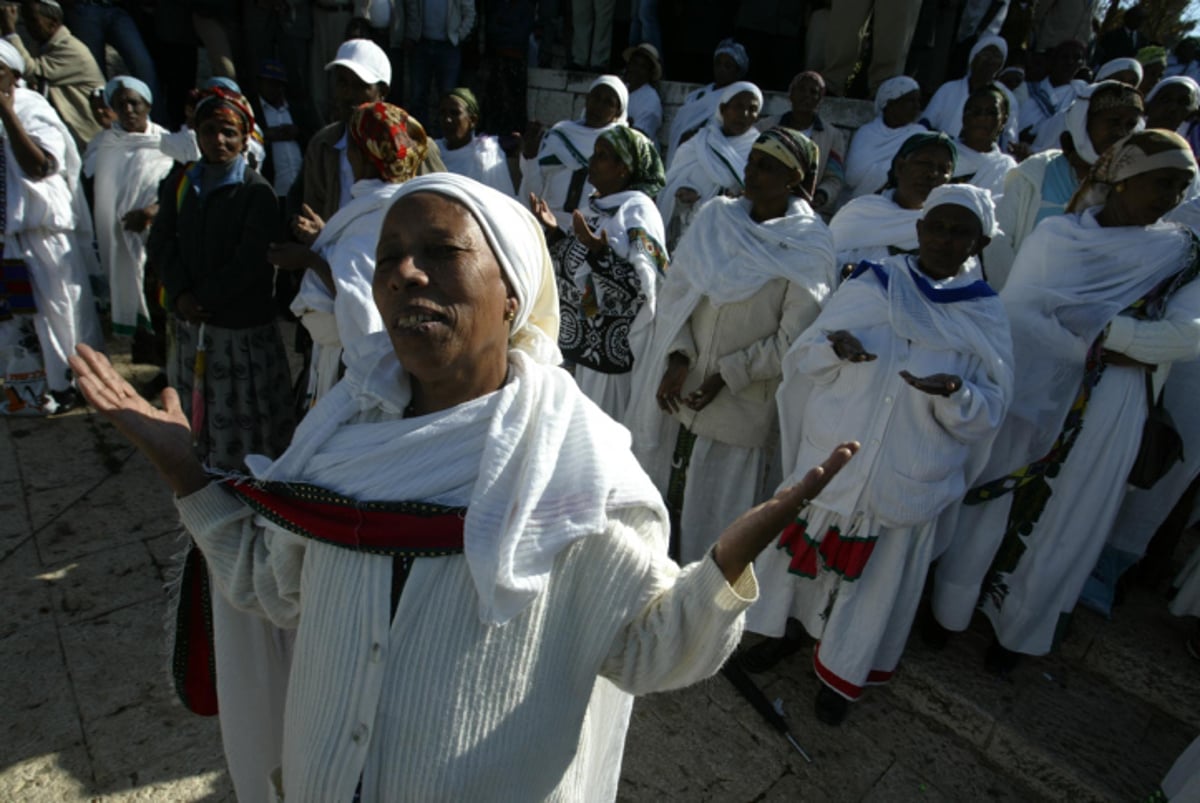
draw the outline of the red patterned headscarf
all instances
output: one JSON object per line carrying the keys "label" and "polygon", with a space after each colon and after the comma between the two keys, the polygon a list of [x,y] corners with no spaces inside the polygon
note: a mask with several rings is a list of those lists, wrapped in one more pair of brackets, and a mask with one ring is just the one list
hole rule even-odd
{"label": "red patterned headscarf", "polygon": [[350,138],[378,170],[383,180],[390,183],[400,183],[415,176],[426,156],[428,139],[423,126],[401,108],[384,102],[364,103],[354,110],[347,125]]}
{"label": "red patterned headscarf", "polygon": [[213,118],[238,126],[244,134],[248,134],[254,130],[254,116],[250,105],[242,94],[230,90],[218,85],[214,85],[200,91],[194,113],[194,120],[197,128],[206,119]]}

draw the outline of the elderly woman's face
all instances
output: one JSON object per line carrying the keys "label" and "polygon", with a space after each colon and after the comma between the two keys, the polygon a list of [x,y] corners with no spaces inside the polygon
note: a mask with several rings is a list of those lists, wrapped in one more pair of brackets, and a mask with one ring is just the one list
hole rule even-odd
{"label": "elderly woman's face", "polygon": [[475,219],[462,204],[433,192],[417,192],[397,200],[386,215],[377,248],[372,293],[398,359],[418,382],[468,382],[471,377],[506,364],[510,324],[504,319],[511,302],[499,263]]}
{"label": "elderly woman's face", "polygon": [[824,87],[811,77],[806,76],[794,81],[789,93],[789,97],[793,111],[802,112],[815,112],[824,96]]}
{"label": "elderly woman's face", "polygon": [[1191,183],[1192,175],[1189,171],[1168,167],[1153,170],[1133,176],[1116,186],[1121,190],[1110,194],[1106,205],[1119,203],[1124,209],[1123,220],[1129,225],[1149,225],[1157,221],[1181,203],[1185,194]]}
{"label": "elderly woman's face", "polygon": [[789,167],[778,159],[758,149],[752,149],[748,157],[744,175],[744,195],[752,204],[769,203],[787,198],[791,193],[792,187],[799,183],[803,177],[801,171]]}
{"label": "elderly woman's face", "polygon": [[205,160],[212,164],[227,164],[247,149],[247,133],[239,126],[226,120],[210,116],[205,119],[199,124],[196,132],[198,145]]}
{"label": "elderly woman's face", "polygon": [[919,90],[914,90],[888,102],[884,107],[882,115],[885,125],[891,128],[898,128],[911,124],[916,121],[921,111],[921,102]]}
{"label": "elderly woman's face", "polygon": [[461,148],[469,141],[473,130],[478,121],[470,115],[464,102],[458,97],[447,94],[440,101],[438,114],[442,131],[448,145],[453,149]]}
{"label": "elderly woman's face", "polygon": [[112,107],[123,129],[130,132],[142,133],[146,130],[150,105],[135,91],[125,88],[120,88],[113,94]]}
{"label": "elderly woman's face", "polygon": [[595,87],[586,95],[585,106],[585,124],[592,128],[602,127],[614,122],[620,115],[622,110],[620,97],[612,87],[603,84]]}
{"label": "elderly woman's face", "polygon": [[722,130],[728,136],[739,136],[746,133],[758,119],[759,109],[759,102],[752,92],[739,92],[726,103],[720,104],[719,111],[722,122]]}
{"label": "elderly woman's face", "polygon": [[1147,127],[1174,131],[1197,110],[1196,100],[1186,86],[1179,84],[1164,86],[1146,105]]}
{"label": "elderly woman's face", "polygon": [[954,158],[946,147],[935,143],[919,148],[904,158],[897,159],[895,163],[896,186],[896,200],[911,208],[919,208],[933,189],[949,182],[954,166]]}
{"label": "elderly woman's face", "polygon": [[919,251],[918,265],[924,274],[937,281],[955,276],[970,257],[978,253],[987,242],[983,239],[980,220],[971,210],[956,204],[942,204],[927,211],[923,218],[916,221]]}
{"label": "elderly woman's face", "polygon": [[588,179],[595,189],[598,196],[603,197],[623,190],[630,180],[630,170],[621,160],[612,144],[603,138],[598,138],[588,164]]}

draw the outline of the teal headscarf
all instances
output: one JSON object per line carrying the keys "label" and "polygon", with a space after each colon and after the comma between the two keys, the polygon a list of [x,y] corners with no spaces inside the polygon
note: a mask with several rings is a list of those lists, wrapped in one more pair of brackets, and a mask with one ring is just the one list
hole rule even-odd
{"label": "teal headscarf", "polygon": [[925,133],[915,134],[904,141],[894,157],[888,172],[886,188],[892,188],[896,187],[895,168],[898,161],[906,158],[914,152],[927,146],[936,144],[945,147],[952,157],[952,175],[957,159],[957,149],[953,139],[943,132],[937,131],[931,131]]}

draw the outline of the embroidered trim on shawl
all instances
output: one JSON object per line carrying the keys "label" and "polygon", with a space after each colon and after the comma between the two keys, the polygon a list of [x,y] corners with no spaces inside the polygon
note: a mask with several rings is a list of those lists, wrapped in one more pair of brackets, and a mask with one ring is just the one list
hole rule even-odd
{"label": "embroidered trim on shawl", "polygon": [[789,573],[809,578],[815,578],[822,567],[837,574],[847,581],[854,581],[860,578],[873,551],[877,538],[873,536],[859,537],[843,534],[838,526],[830,526],[819,540],[811,536],[808,531],[809,524],[807,519],[798,516],[780,535],[778,548],[786,550],[792,558],[788,568]]}
{"label": "embroidered trim on shawl", "polygon": [[257,513],[292,533],[335,546],[374,554],[415,557],[434,557],[462,553],[464,546],[463,537],[466,509],[418,502],[391,502],[357,501],[316,485],[267,481],[249,481],[241,477],[223,479],[222,484]]}

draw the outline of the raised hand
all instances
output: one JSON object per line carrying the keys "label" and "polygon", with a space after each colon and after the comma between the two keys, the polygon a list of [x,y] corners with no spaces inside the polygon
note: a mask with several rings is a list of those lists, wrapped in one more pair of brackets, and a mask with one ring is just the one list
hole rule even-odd
{"label": "raised hand", "polygon": [[835,353],[840,359],[852,362],[861,362],[872,361],[876,359],[876,355],[866,351],[861,342],[851,332],[844,330],[838,330],[833,332],[826,333],[827,340],[831,343]]}
{"label": "raised hand", "polygon": [[572,213],[572,225],[576,238],[593,254],[606,248],[608,244],[607,233],[602,229],[598,237],[589,226],[582,212],[577,209]]}
{"label": "raised hand", "polygon": [[962,378],[954,374],[940,373],[934,374],[923,377],[917,377],[905,370],[899,372],[902,379],[911,386],[929,395],[949,396],[962,387]]}

